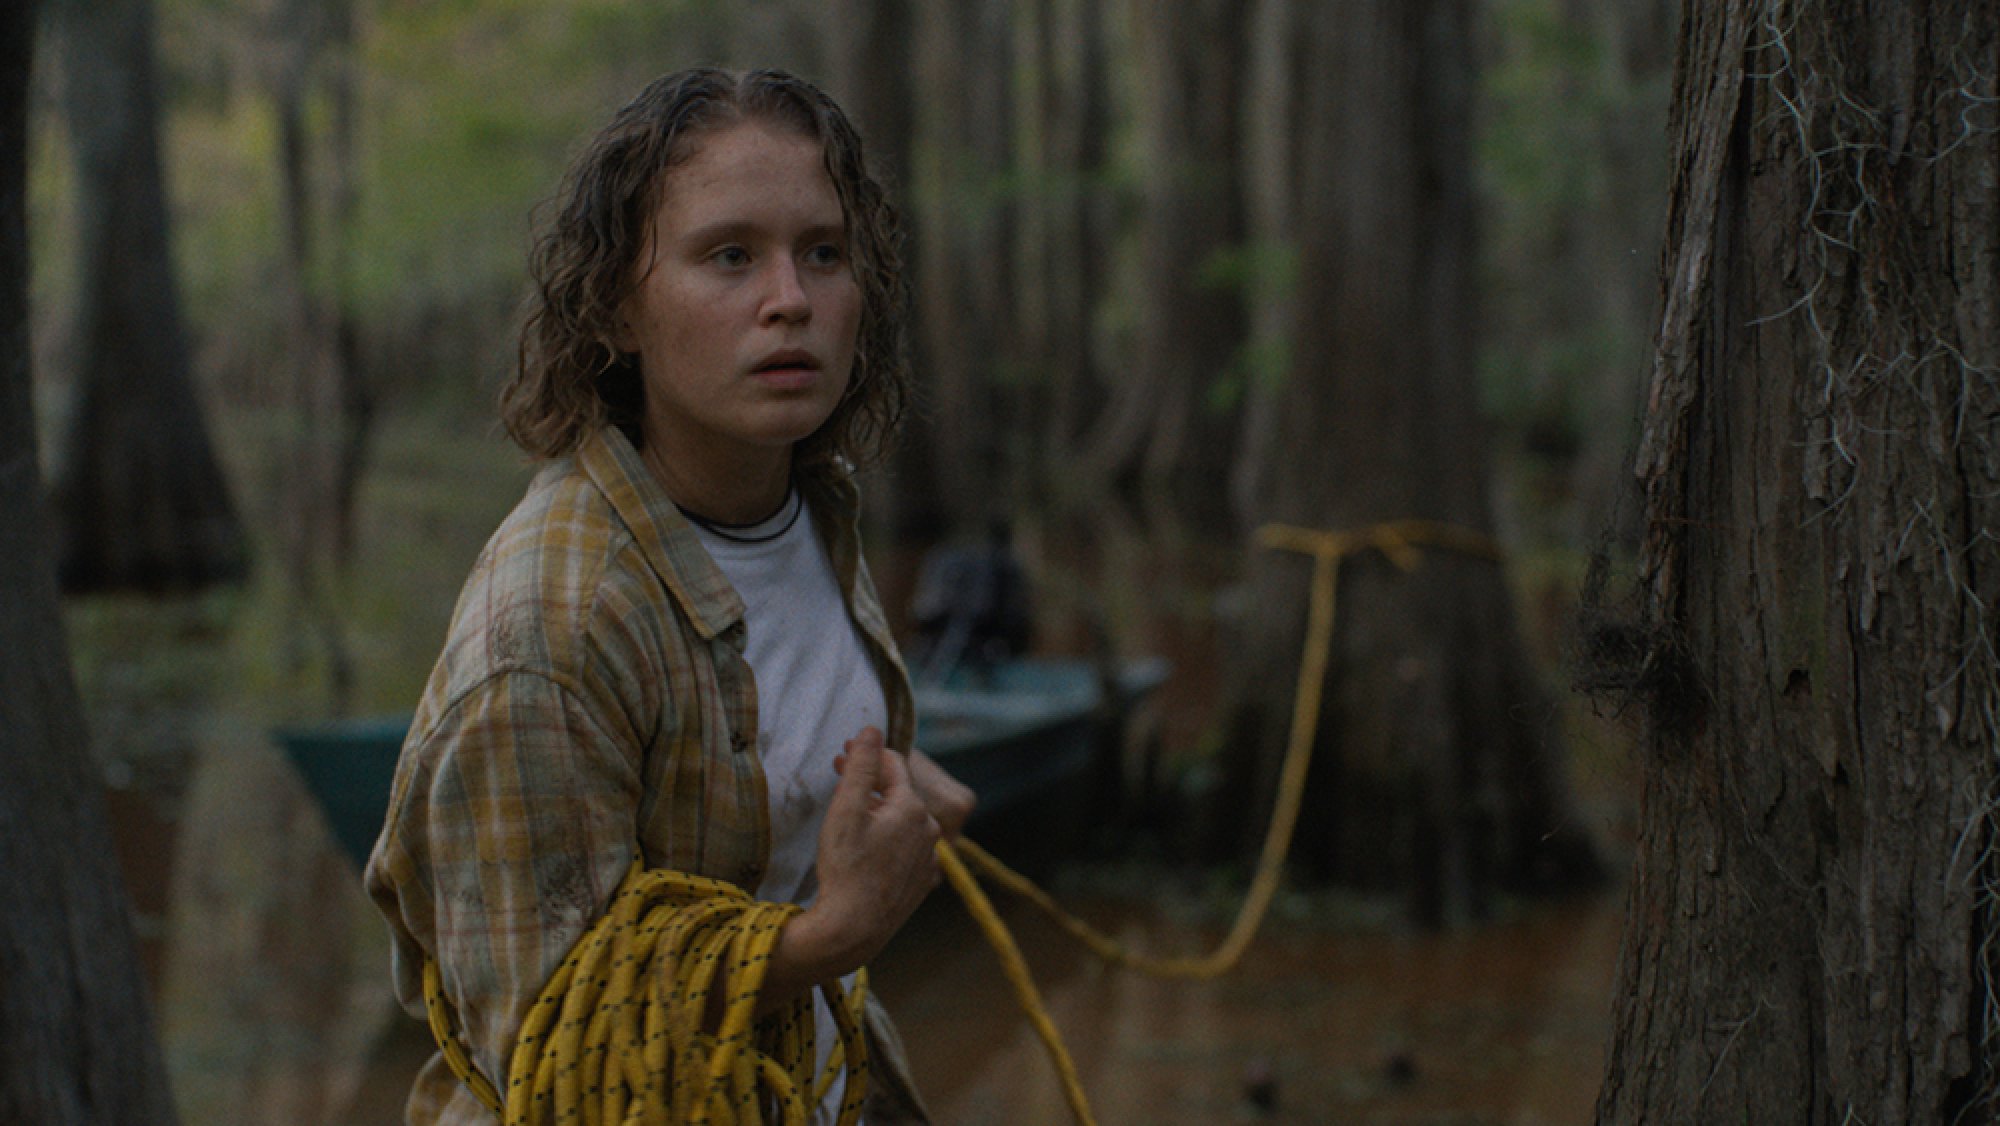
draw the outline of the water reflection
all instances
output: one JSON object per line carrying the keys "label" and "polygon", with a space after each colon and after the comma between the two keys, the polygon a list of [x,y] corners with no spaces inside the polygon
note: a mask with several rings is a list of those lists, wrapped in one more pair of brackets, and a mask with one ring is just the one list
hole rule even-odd
{"label": "water reflection", "polygon": [[[1620,924],[1615,896],[1532,910],[1466,932],[1422,935],[1354,918],[1331,919],[1295,910],[1273,920],[1238,970],[1217,982],[1162,981],[1101,967],[1056,929],[1019,910],[1007,912],[1102,1123],[1326,1122],[1551,1124],[1588,1121],[1600,1073]],[[1054,1070],[1019,1014],[981,934],[955,905],[933,903],[879,963],[875,986],[897,1016],[938,1121],[953,1125],[1069,1122]],[[1151,950],[1190,951],[1212,947],[1223,928],[1178,923],[1171,912],[1141,901],[1075,893],[1066,897],[1129,944]]]}

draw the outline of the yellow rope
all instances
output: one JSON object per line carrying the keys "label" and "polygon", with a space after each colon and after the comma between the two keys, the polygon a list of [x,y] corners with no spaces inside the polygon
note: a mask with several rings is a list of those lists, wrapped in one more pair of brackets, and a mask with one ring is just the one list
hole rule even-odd
{"label": "yellow rope", "polygon": [[1237,964],[1260,926],[1277,891],[1301,805],[1331,649],[1340,563],[1346,556],[1368,549],[1379,550],[1404,572],[1415,568],[1425,546],[1498,561],[1502,549],[1490,537],[1455,525],[1409,520],[1377,524],[1348,533],[1269,524],[1256,534],[1260,545],[1314,555],[1315,565],[1307,629],[1286,754],[1281,769],[1276,803],[1248,894],[1224,941],[1211,953],[1197,957],[1162,958],[1135,952],[1060,907],[1048,894],[968,839],[938,842],[940,865],[999,957],[1016,997],[1056,1068],[1071,1110],[1080,1126],[1092,1126],[1094,1121],[1074,1066],[1008,930],[980,888],[968,865],[1034,904],[1104,960],[1161,977],[1207,979],[1222,975]]}
{"label": "yellow rope", "polygon": [[[605,915],[581,937],[527,1015],[513,1051],[505,1102],[473,1065],[455,1028],[437,964],[427,960],[424,975],[427,1014],[447,1064],[479,1099],[512,1126],[547,1119],[588,1124],[668,1121],[722,1125],[760,1123],[772,1108],[788,1123],[803,1123],[844,1066],[849,1075],[838,1122],[851,1126],[865,1097],[867,1057],[860,1026],[862,985],[848,995],[823,987],[841,1039],[815,1083],[813,1017],[809,994],[753,1027],[755,1004],[778,931],[800,908],[755,900],[733,885],[684,873],[645,869],[635,863]],[[1341,533],[1270,524],[1256,534],[1264,546],[1315,556],[1306,641],[1274,813],[1246,899],[1222,944],[1205,956],[1165,958],[1136,953],[1061,908],[1045,892],[967,839],[937,844],[938,862],[996,952],[1018,1000],[1055,1066],[1072,1111],[1080,1126],[1094,1123],[1078,1074],[1014,941],[969,868],[1028,899],[1105,960],[1159,976],[1207,979],[1236,966],[1259,928],[1278,887],[1302,800],[1331,647],[1340,563],[1348,555],[1375,548],[1407,572],[1427,546],[1498,560],[1502,551],[1490,537],[1456,526],[1412,519]],[[718,1033],[703,1032],[709,989],[723,961],[730,962],[732,992]],[[654,994],[636,997],[640,971],[655,968]]]}
{"label": "yellow rope", "polygon": [[[752,1019],[770,955],[782,926],[800,910],[796,905],[758,901],[729,883],[635,864],[602,917],[580,937],[526,1015],[511,1056],[504,1100],[469,1059],[434,959],[424,966],[425,999],[431,1028],[449,1067],[481,1102],[512,1126],[543,1122],[601,1124],[672,1122],[723,1125],[763,1123],[773,1111],[782,1122],[803,1126],[844,1067],[848,1077],[837,1122],[855,1124],[867,1089],[867,1051],[860,1029],[865,974],[850,995],[823,985],[839,1038],[825,1069],[816,1076],[813,998],[807,993],[763,1021]],[[705,1032],[711,987],[725,964],[730,992],[719,1029]]]}

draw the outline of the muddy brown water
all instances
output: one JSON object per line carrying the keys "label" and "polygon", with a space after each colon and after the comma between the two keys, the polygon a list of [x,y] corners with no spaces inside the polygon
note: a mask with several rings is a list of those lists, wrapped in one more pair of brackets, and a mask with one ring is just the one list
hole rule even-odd
{"label": "muddy brown water", "polygon": [[[1073,1056],[1097,1120],[1105,1124],[1226,1122],[1530,1124],[1587,1123],[1600,1076],[1620,923],[1615,895],[1523,910],[1505,920],[1450,934],[1422,934],[1377,921],[1329,921],[1310,912],[1272,921],[1233,974],[1211,982],[1164,981],[1105,967],[1040,917],[1016,908],[1006,913]],[[932,903],[873,970],[875,987],[899,1019],[917,1073],[941,1122],[964,1125],[1071,1122],[1055,1070],[1021,1016],[983,935],[954,903]],[[1209,949],[1223,928],[1175,923],[1158,907],[1122,900],[1071,897],[1082,912],[1135,948],[1180,954]]]}
{"label": "muddy brown water", "polygon": [[[1411,931],[1386,911],[1292,896],[1282,901],[1237,972],[1215,982],[1161,981],[1105,967],[1037,915],[1001,901],[1101,1123],[1390,1123],[1528,1126],[1588,1121],[1600,1071],[1620,919],[1616,896],[1516,908],[1504,919],[1444,935]],[[370,1123],[399,1121],[402,1096],[429,1047],[424,1027],[393,1009],[378,924],[345,863],[274,754],[241,744],[212,751],[173,813],[146,808],[128,792],[115,804],[126,863],[162,924],[147,944],[165,1048],[186,1122]],[[896,1015],[936,1121],[949,1126],[1072,1122],[1054,1071],[1021,1015],[984,938],[947,888],[939,891],[872,968],[874,987]],[[1054,886],[1078,912],[1133,946],[1159,953],[1197,953],[1219,940],[1229,905],[1212,892],[1193,910],[1172,873],[1120,872],[1106,881],[1074,868]],[[170,904],[157,894],[164,854],[180,853]]]}

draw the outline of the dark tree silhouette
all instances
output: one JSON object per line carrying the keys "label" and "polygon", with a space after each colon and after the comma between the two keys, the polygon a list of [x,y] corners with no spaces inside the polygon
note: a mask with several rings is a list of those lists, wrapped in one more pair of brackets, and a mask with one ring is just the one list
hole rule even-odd
{"label": "dark tree silhouette", "polygon": [[0,761],[0,1121],[58,1126],[148,1126],[175,1120],[152,1028],[122,881],[114,862],[101,794],[88,756],[84,726],[60,621],[33,424],[28,361],[25,178],[27,80],[32,56],[35,5],[24,2],[0,7],[0,591]]}
{"label": "dark tree silhouette", "polygon": [[77,404],[55,460],[60,577],[65,590],[182,590],[241,580],[247,572],[244,534],[211,446],[190,373],[188,345],[170,249],[170,225],[158,146],[158,109],[150,0],[55,0],[50,9],[60,49],[62,99],[78,170],[80,282],[77,321]]}

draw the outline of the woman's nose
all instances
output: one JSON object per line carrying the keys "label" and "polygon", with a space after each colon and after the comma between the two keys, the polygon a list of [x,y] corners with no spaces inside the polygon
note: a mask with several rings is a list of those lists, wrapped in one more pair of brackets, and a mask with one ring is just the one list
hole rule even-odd
{"label": "woman's nose", "polygon": [[809,299],[803,287],[797,264],[791,258],[780,256],[773,261],[763,317],[768,321],[803,321],[810,317],[811,308]]}

